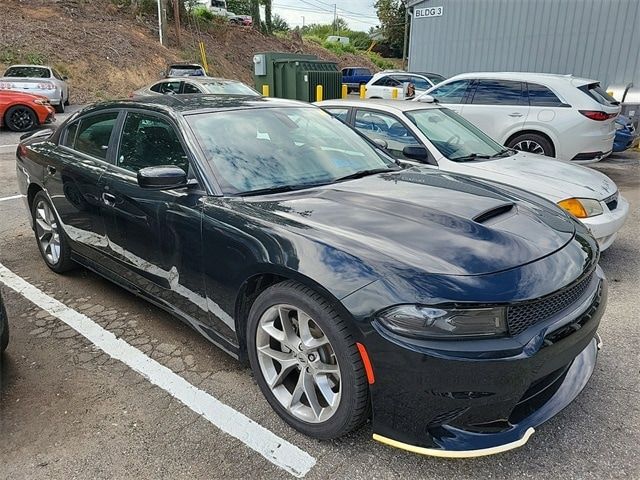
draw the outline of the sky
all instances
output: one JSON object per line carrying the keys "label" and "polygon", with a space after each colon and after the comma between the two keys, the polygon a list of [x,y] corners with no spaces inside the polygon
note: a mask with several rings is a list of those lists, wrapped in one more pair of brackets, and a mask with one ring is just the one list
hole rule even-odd
{"label": "sky", "polygon": [[334,3],[336,6],[336,11],[338,16],[346,20],[352,30],[361,31],[368,31],[370,27],[379,25],[374,6],[375,0],[272,0],[272,11],[285,19],[291,28],[303,26],[303,16],[305,25],[316,23],[324,24],[331,23],[334,17]]}

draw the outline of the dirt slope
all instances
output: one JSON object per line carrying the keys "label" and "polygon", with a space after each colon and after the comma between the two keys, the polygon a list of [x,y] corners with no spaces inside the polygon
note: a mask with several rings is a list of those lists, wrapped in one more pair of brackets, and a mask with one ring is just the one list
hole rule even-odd
{"label": "dirt slope", "polygon": [[118,7],[108,0],[0,0],[0,70],[13,63],[41,63],[53,65],[69,77],[72,90],[71,101],[76,103],[128,96],[131,91],[159,78],[167,63],[180,60],[198,61],[197,41],[199,37],[205,42],[211,75],[235,78],[252,84],[252,55],[260,51],[286,51],[315,54],[324,59],[338,62],[340,66],[353,65],[368,66],[375,70],[375,66],[362,57],[353,55],[337,56],[316,44],[267,36],[248,28],[223,25],[195,35],[195,23],[187,21],[183,28],[181,49],[176,46],[172,30],[170,34],[170,48],[161,47],[157,40],[157,28],[152,17],[135,16],[128,8]]}

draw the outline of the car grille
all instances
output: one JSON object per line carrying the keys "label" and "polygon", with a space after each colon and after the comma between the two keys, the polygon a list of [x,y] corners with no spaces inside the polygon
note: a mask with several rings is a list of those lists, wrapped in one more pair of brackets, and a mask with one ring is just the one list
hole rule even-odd
{"label": "car grille", "polygon": [[593,278],[594,272],[592,272],[573,286],[561,292],[533,302],[518,305],[510,306],[507,313],[507,321],[510,335],[517,335],[533,325],[551,317],[572,305],[583,295]]}
{"label": "car grille", "polygon": [[604,200],[605,204],[606,204],[610,211],[612,211],[616,209],[618,205],[618,192],[617,192],[612,195]]}

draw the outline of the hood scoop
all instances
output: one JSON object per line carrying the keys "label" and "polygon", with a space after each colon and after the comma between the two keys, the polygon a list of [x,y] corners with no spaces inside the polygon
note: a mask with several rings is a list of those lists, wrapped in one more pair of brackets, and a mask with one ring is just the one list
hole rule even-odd
{"label": "hood scoop", "polygon": [[510,213],[514,214],[516,209],[514,203],[506,203],[492,208],[485,211],[473,217],[473,221],[480,224],[488,225],[496,223],[499,217],[502,217]]}

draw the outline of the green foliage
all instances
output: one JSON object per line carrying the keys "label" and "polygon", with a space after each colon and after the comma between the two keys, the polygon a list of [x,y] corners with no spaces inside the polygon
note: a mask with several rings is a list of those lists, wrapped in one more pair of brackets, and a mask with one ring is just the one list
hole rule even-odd
{"label": "green foliage", "polygon": [[356,53],[357,51],[351,44],[345,45],[338,42],[334,42],[324,41],[322,45],[325,48],[339,55],[346,53]]}
{"label": "green foliage", "polygon": [[323,44],[324,40],[322,37],[315,35],[304,35],[303,38],[304,40],[308,41],[321,45]]}
{"label": "green foliage", "polygon": [[387,69],[391,69],[396,66],[392,62],[385,59],[375,52],[367,52],[366,54],[371,61],[379,68],[383,70]]}
{"label": "green foliage", "polygon": [[[336,24],[338,28],[334,30],[334,24],[314,24],[306,25],[302,30],[303,38],[313,42],[322,44],[328,36],[339,34],[339,36],[344,36],[350,38],[350,46],[356,49],[365,50],[370,46],[371,40],[368,33],[360,31],[354,31],[348,28],[346,21],[338,16]],[[333,47],[327,47],[331,49]]]}
{"label": "green foliage", "polygon": [[251,0],[227,0],[227,10],[232,12],[238,15],[251,15]]}
{"label": "green foliage", "polygon": [[41,65],[48,63],[46,55],[36,52],[24,52],[9,48],[0,50],[0,63],[6,64],[8,65],[20,63]]}
{"label": "green foliage", "polygon": [[273,14],[272,17],[272,31],[275,32],[285,32],[290,30],[290,28],[286,20],[277,14]]}
{"label": "green foliage", "polygon": [[376,0],[374,5],[377,11],[378,17],[381,23],[381,30],[386,43],[396,56],[402,56],[404,41],[404,30],[406,10],[404,3],[400,0]]}
{"label": "green foliage", "polygon": [[202,5],[198,5],[191,10],[191,15],[197,19],[209,22],[214,20],[215,16],[206,6]]}

